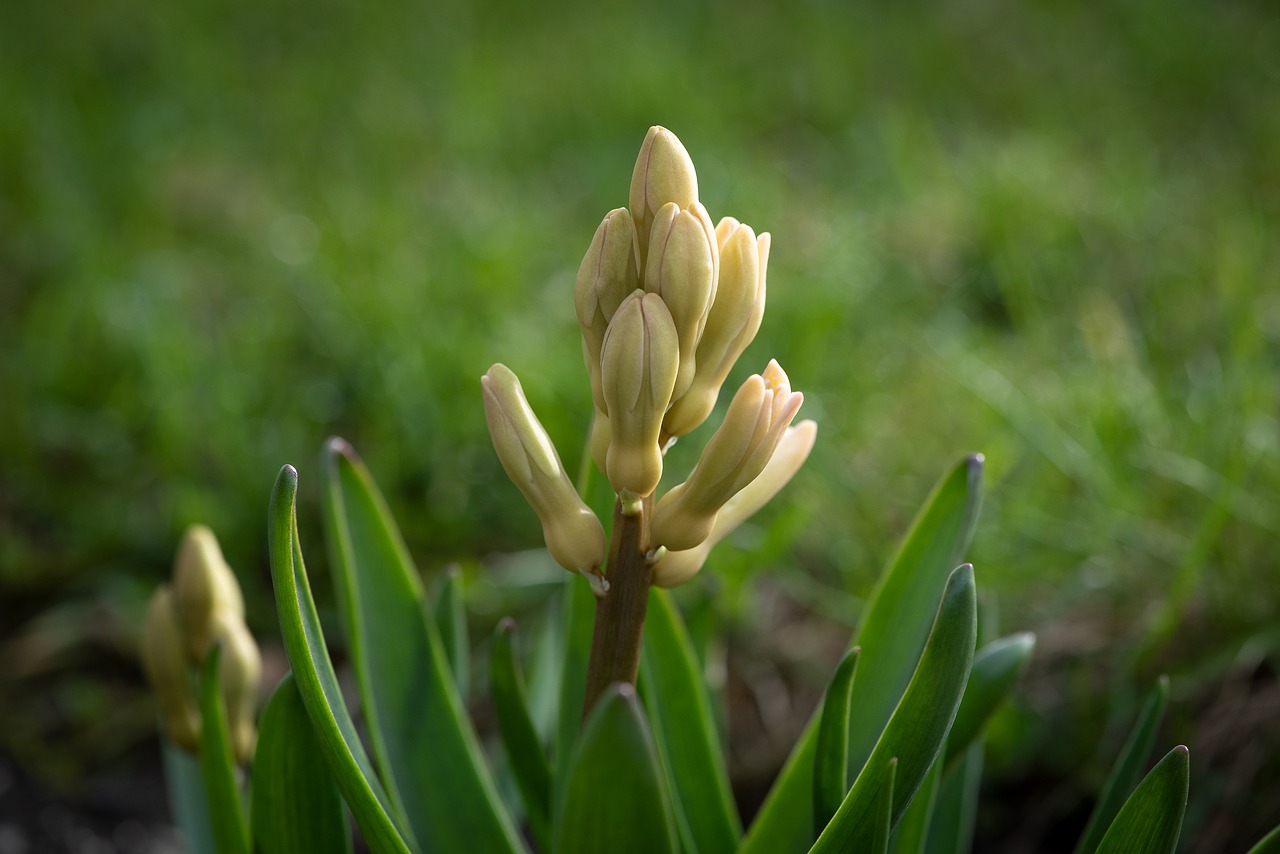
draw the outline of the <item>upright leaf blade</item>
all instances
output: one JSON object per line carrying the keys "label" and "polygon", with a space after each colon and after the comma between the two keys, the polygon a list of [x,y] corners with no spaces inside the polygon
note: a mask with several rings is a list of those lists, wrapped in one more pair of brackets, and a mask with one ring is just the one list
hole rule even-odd
{"label": "upright leaf blade", "polygon": [[292,674],[287,674],[273,694],[261,717],[253,770],[253,784],[250,816],[256,854],[293,854],[298,851],[319,854],[350,854],[353,847],[345,809]]}
{"label": "upright leaf blade", "polygon": [[608,688],[591,710],[566,771],[564,801],[555,818],[554,849],[558,854],[673,854],[678,850],[665,779],[650,732],[632,686],[620,683]]}
{"label": "upright leaf blade", "polygon": [[199,761],[171,743],[162,736],[161,741],[165,780],[172,814],[179,829],[185,850],[191,854],[217,854]]}
{"label": "upright leaf blade", "polygon": [[584,700],[589,653],[592,641],[596,600],[586,579],[576,576],[568,576],[565,581],[564,608],[563,656],[560,679],[554,770],[556,789],[552,803],[558,804],[562,791],[563,776],[581,729],[583,721],[582,709]]}
{"label": "upright leaf blade", "polygon": [[[937,591],[943,588],[947,575],[959,563],[974,530],[980,505],[983,459],[977,454],[960,462],[941,480],[918,515],[890,567],[878,584],[853,643],[863,648],[858,677],[860,699],[850,723],[850,770],[856,774],[911,676],[937,604]],[[742,854],[786,854],[808,849],[813,811],[813,761],[816,732],[812,721],[779,775],[764,804],[743,841]]]}
{"label": "upright leaf blade", "polygon": [[341,588],[352,661],[358,678],[371,740],[380,769],[424,850],[510,852],[524,849],[515,829],[502,806],[459,696],[421,583],[389,510],[366,468],[346,442],[334,438],[328,445],[326,497],[329,542],[337,583]]}
{"label": "upright leaf blade", "polygon": [[446,569],[435,599],[434,613],[443,645],[443,651],[455,684],[458,695],[465,705],[470,689],[470,646],[466,616],[465,598],[461,571],[455,564]]}
{"label": "upright leaf blade", "polygon": [[836,813],[848,790],[848,718],[860,648],[855,646],[841,661],[828,687],[820,712],[814,762],[814,839],[818,836]]}
{"label": "upright leaf blade", "polygon": [[895,827],[890,847],[893,854],[923,854],[930,830],[933,822],[942,773],[943,754],[940,753],[931,766],[922,784]]}
{"label": "upright leaf blade", "polygon": [[407,831],[398,826],[389,799],[369,761],[344,701],[327,649],[309,586],[297,535],[296,514],[297,471],[286,465],[278,476],[271,499],[268,530],[270,562],[279,619],[286,651],[308,714],[335,779],[366,843],[375,854],[404,854],[416,850]]}
{"label": "upright leaf blade", "polygon": [[675,603],[668,592],[654,587],[650,592],[642,657],[641,689],[671,790],[677,821],[685,827],[697,854],[720,854],[734,851],[743,832],[729,785],[727,769],[701,667]]}
{"label": "upright leaf blade", "polygon": [[219,854],[249,854],[250,846],[248,826],[245,819],[242,795],[236,777],[236,771],[230,743],[225,706],[220,689],[218,668],[222,649],[215,644],[206,659],[200,677],[199,697],[202,723],[200,735],[200,761],[214,839]]}
{"label": "upright leaf blade", "polygon": [[1030,633],[1019,633],[995,641],[982,647],[975,655],[970,679],[947,741],[945,762],[947,766],[959,759],[982,730],[994,712],[1010,695],[1019,677],[1029,664],[1035,643],[1035,636]]}
{"label": "upright leaf blade", "polygon": [[1098,854],[1172,854],[1176,848],[1188,797],[1190,768],[1188,748],[1180,745],[1169,752],[1142,781],[1121,809],[1097,848]]}
{"label": "upright leaf blade", "polygon": [[957,568],[946,586],[933,628],[918,665],[900,701],[848,795],[814,847],[814,852],[844,852],[864,850],[873,843],[875,799],[883,787],[889,758],[898,758],[891,824],[896,825],[942,750],[971,668],[976,632],[976,597],[971,566]]}
{"label": "upright leaf blade", "polygon": [[982,738],[972,742],[961,756],[944,774],[935,806],[925,850],[929,854],[968,854],[972,847],[976,823],[977,806],[983,769],[984,749]]}
{"label": "upright leaf blade", "polygon": [[530,714],[526,689],[515,656],[515,622],[507,617],[500,622],[494,638],[491,662],[490,680],[491,695],[499,728],[526,811],[532,833],[541,850],[550,850],[551,770]]}

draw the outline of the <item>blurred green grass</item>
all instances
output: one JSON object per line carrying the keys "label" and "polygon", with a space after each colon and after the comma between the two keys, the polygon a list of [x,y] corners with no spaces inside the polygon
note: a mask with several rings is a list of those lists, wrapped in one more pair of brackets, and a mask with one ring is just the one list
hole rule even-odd
{"label": "blurred green grass", "polygon": [[[493,360],[515,368],[570,468],[576,466],[590,405],[570,299],[574,271],[601,215],[624,202],[634,154],[649,124],[670,126],[692,152],[712,217],[731,214],[773,235],[769,313],[735,378],[779,357],[822,429],[812,462],[788,495],[738,538],[714,563],[729,602],[740,601],[743,579],[767,574],[800,603],[847,623],[934,478],[962,452],[986,452],[989,494],[973,555],[983,587],[998,591],[1004,627],[1047,631],[1039,672],[1063,676],[1053,709],[1029,699],[1021,713],[1042,747],[1065,713],[1079,733],[1048,753],[1065,768],[1116,725],[1098,682],[1134,688],[1162,667],[1211,686],[1258,649],[1275,661],[1280,574],[1280,99],[1280,20],[1268,2],[948,3],[634,4],[471,2],[149,4],[67,0],[8,7],[0,16],[0,566],[7,648],[59,685],[84,684],[57,712],[72,721],[115,712],[93,692],[84,643],[125,657],[140,598],[166,575],[179,531],[193,520],[211,524],[257,605],[256,629],[271,633],[262,521],[273,473],[291,461],[314,500],[321,441],[334,432],[352,440],[381,481],[424,568],[537,545],[538,529],[488,449],[476,380]],[[35,628],[101,601],[113,633],[53,632],[52,651],[29,641]],[[35,713],[11,697],[7,720]]]}

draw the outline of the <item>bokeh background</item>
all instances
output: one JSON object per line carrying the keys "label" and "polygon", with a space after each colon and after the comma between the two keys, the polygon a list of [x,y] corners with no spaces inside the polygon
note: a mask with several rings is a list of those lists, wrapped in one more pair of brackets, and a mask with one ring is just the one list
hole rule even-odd
{"label": "bokeh background", "polygon": [[1171,673],[1174,699],[1158,745],[1191,744],[1193,779],[1185,851],[1238,851],[1280,819],[1280,566],[1280,16],[1271,2],[1168,0],[722,3],[662,0],[617,8],[592,2],[211,0],[189,4],[56,0],[0,10],[0,837],[75,850],[76,839],[137,851],[165,822],[150,703],[134,656],[144,599],[166,577],[182,527],[198,520],[214,527],[250,598],[250,623],[269,653],[278,648],[263,535],[268,487],[285,461],[301,469],[303,535],[327,599],[316,485],[322,440],[339,433],[358,447],[388,495],[426,577],[457,561],[468,575],[476,644],[507,606],[532,607],[548,577],[536,520],[504,477],[486,439],[477,378],[495,360],[513,366],[570,467],[577,466],[590,405],[570,295],[576,267],[602,214],[624,203],[634,155],[649,124],[671,127],[690,149],[712,217],[730,214],[774,235],[766,322],[731,383],[778,357],[822,431],[811,461],[788,492],[718,554],[683,597],[721,631],[735,782],[746,810],[757,801],[818,694],[874,581],[934,481],[965,452],[986,453],[986,504],[970,557],[1000,629],[1038,632],[1037,660],[990,736],[980,851],[1068,850],[1142,694],[1161,671]]}

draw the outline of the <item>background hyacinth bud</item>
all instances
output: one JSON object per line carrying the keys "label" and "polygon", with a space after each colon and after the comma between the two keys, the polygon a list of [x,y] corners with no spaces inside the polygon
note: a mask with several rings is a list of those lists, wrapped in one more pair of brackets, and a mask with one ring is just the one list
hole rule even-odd
{"label": "background hyacinth bud", "polygon": [[165,735],[175,745],[194,752],[198,748],[200,717],[185,655],[185,644],[176,604],[171,588],[166,584],[157,589],[150,599],[144,624],[141,650],[143,665],[157,700],[160,723]]}
{"label": "background hyacinth bud", "polygon": [[719,267],[717,288],[696,353],[696,371],[691,385],[674,403],[664,421],[664,433],[673,436],[685,435],[703,423],[713,409],[724,381],[739,357],[754,338],[763,318],[766,292],[766,274],[771,235],[765,233],[757,237],[751,228],[728,216],[717,226],[716,233],[719,249]]}
{"label": "background hyacinth bud", "polygon": [[769,461],[759,475],[727,501],[716,515],[711,531],[703,542],[691,549],[680,551],[668,551],[653,567],[653,584],[665,587],[672,587],[686,582],[696,574],[705,562],[713,547],[775,497],[792,478],[808,457],[816,439],[817,425],[810,419],[787,429]]}
{"label": "background hyacinth bud", "polygon": [[495,364],[481,380],[487,421],[493,444],[503,468],[541,520],[546,545],[553,558],[568,571],[595,573],[604,562],[606,545],[603,527],[592,511],[584,504],[571,483],[555,448],[527,401],[517,377],[503,364]]}
{"label": "background hyacinth bud", "polygon": [[262,668],[261,656],[257,644],[242,619],[233,614],[222,612],[216,616],[213,627],[214,639],[222,647],[219,662],[219,682],[226,709],[228,726],[233,752],[238,763],[245,764],[252,758],[256,737],[255,713]]}
{"label": "background hyacinth bud", "polygon": [[672,202],[660,209],[654,219],[645,276],[644,290],[660,296],[670,312],[675,325],[679,345],[680,363],[672,397],[677,400],[692,384],[696,369],[695,354],[716,295],[719,260],[716,235],[704,207],[696,203],[683,211]]}
{"label": "background hyacinth bud", "polygon": [[764,468],[803,401],[802,393],[791,391],[786,375],[776,361],[771,361],[762,375],[753,375],[741,387],[731,403],[721,426],[711,438],[687,481],[675,487],[659,501],[654,513],[651,534],[651,544],[677,551],[694,548],[710,535],[718,511],[735,494],[753,480]]}
{"label": "background hyacinth bud", "polygon": [[610,429],[610,437],[606,460],[606,472],[615,492],[641,496],[651,494],[662,476],[662,454],[659,441],[662,420],[671,399],[679,362],[678,341],[675,325],[670,312],[660,296],[637,290],[624,302],[610,323],[602,349],[602,381]]}
{"label": "background hyacinth bud", "polygon": [[646,256],[651,223],[656,212],[666,203],[674,203],[681,209],[687,208],[699,199],[696,172],[688,152],[676,136],[663,127],[655,126],[649,129],[636,160],[630,187],[629,205],[637,232],[642,262]]}
{"label": "background hyacinth bud", "polygon": [[575,292],[575,307],[583,338],[584,359],[590,376],[594,400],[598,408],[603,409],[604,405],[600,382],[600,352],[608,322],[626,297],[639,286],[639,250],[631,215],[626,208],[610,211],[598,228],[578,270]]}
{"label": "background hyacinth bud", "polygon": [[186,530],[179,546],[174,569],[174,594],[185,638],[185,647],[190,663],[198,666],[205,658],[213,639],[213,623],[218,613],[227,612],[242,620],[244,615],[243,598],[234,574],[224,559],[213,532],[205,525],[193,525]]}

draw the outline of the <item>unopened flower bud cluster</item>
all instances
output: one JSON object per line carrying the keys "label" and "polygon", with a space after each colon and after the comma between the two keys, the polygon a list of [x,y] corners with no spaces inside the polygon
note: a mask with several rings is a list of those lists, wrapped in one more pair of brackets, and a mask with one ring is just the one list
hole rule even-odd
{"label": "unopened flower bud cluster", "polygon": [[149,602],[142,643],[143,663],[158,701],[161,727],[171,743],[193,752],[197,750],[202,723],[196,696],[196,675],[215,643],[220,645],[219,678],[233,751],[239,763],[247,762],[252,755],[256,739],[254,713],[262,667],[259,650],[244,621],[244,603],[240,588],[211,530],[200,524],[187,529],[179,546],[171,585],[161,585]]}
{"label": "unopened flower bud cluster", "polygon": [[[575,304],[595,410],[589,449],[620,499],[624,514],[652,505],[648,539],[655,559],[653,582],[667,586],[685,581],[699,569],[710,546],[776,494],[800,466],[812,446],[817,427],[811,422],[790,426],[803,400],[775,360],[742,384],[688,479],[657,498],[665,451],[675,439],[697,429],[712,412],[728,373],[759,330],[764,311],[770,238],[729,216],[714,223],[699,199],[697,176],[686,149],[670,131],[654,126],[647,135],[633,170],[628,207],[610,211],[597,229],[576,277]],[[540,517],[550,553],[565,569],[599,575],[607,548],[602,526],[576,493],[512,371],[498,363],[483,379],[486,415],[501,463]]]}

